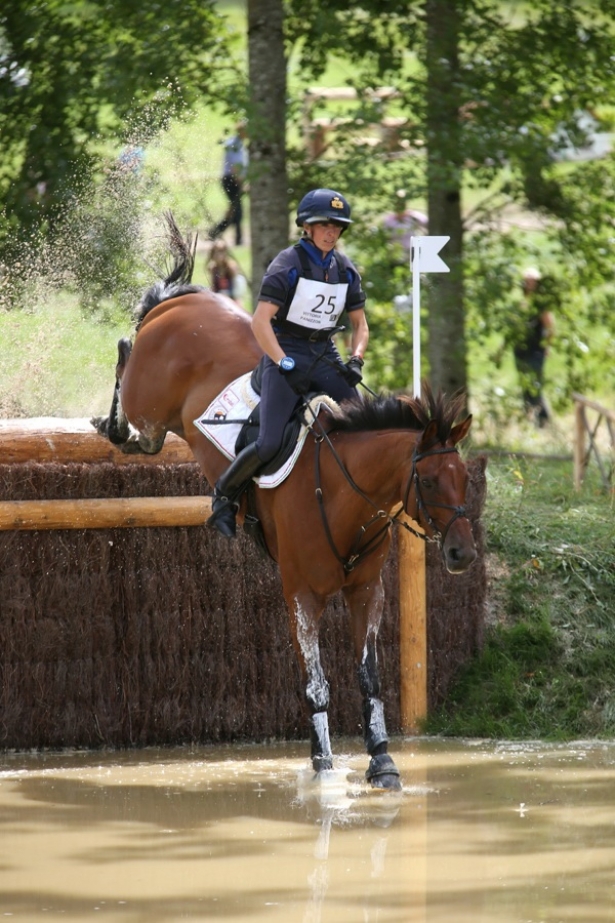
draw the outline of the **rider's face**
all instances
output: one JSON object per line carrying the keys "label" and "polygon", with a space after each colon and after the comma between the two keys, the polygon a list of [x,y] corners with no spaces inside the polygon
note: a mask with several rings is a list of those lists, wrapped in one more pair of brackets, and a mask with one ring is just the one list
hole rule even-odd
{"label": "rider's face", "polygon": [[335,246],[340,236],[344,226],[332,220],[327,222],[319,222],[303,225],[317,248],[324,253],[330,252]]}

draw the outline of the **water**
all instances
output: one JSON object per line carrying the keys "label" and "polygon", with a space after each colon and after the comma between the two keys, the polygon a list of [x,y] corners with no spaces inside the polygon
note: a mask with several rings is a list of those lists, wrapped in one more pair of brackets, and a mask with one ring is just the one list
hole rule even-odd
{"label": "water", "polygon": [[0,919],[35,921],[54,919],[131,921],[276,921],[312,923],[599,923],[615,916],[615,746],[593,743],[560,746],[396,739],[391,748],[402,774],[405,789],[399,794],[374,793],[362,782],[367,760],[355,741],[335,741],[336,768],[322,785],[314,782],[307,758],[307,744],[34,755],[4,755],[0,761]]}

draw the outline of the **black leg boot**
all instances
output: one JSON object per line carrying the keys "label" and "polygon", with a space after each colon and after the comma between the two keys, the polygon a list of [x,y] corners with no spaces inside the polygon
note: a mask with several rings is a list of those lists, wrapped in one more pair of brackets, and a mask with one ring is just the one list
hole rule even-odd
{"label": "black leg boot", "polygon": [[214,526],[224,537],[234,538],[236,534],[236,516],[239,506],[239,499],[252,477],[263,464],[257,453],[255,444],[250,444],[240,452],[220,478],[215,485],[211,516],[208,523]]}

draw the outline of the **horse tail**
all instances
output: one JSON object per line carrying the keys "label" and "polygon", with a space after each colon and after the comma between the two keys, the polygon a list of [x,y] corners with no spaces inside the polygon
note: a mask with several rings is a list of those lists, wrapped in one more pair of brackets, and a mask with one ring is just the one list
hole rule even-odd
{"label": "horse tail", "polygon": [[171,211],[166,211],[163,216],[166,227],[166,234],[170,255],[173,261],[171,266],[161,271],[162,278],[146,291],[134,313],[137,331],[148,312],[162,302],[179,295],[203,290],[202,286],[191,285],[192,276],[194,267],[198,234],[193,235],[189,233],[184,237],[179,229]]}
{"label": "horse tail", "polygon": [[189,234],[184,238],[177,225],[170,209],[163,215],[167,228],[167,237],[171,254],[174,260],[172,268],[164,280],[164,285],[181,284],[190,284],[192,279],[198,235]]}

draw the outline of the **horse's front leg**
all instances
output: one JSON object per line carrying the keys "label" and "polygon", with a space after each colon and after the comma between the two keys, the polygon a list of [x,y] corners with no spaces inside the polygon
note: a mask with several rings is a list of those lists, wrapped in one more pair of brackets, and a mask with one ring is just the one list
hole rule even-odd
{"label": "horse's front leg", "polygon": [[366,749],[371,758],[366,777],[373,787],[394,790],[401,789],[399,773],[392,759],[388,754],[388,737],[385,723],[383,702],[380,696],[380,681],[377,654],[377,639],[384,603],[384,590],[380,578],[343,589],[344,595],[351,615],[359,683],[363,701],[363,726]]}
{"label": "horse's front leg", "polygon": [[324,600],[308,592],[297,594],[288,594],[287,601],[290,618],[291,634],[301,671],[310,723],[311,752],[312,766],[317,773],[332,768],[333,762],[328,723],[329,686],[321,666],[319,642],[319,622],[324,606]]}

